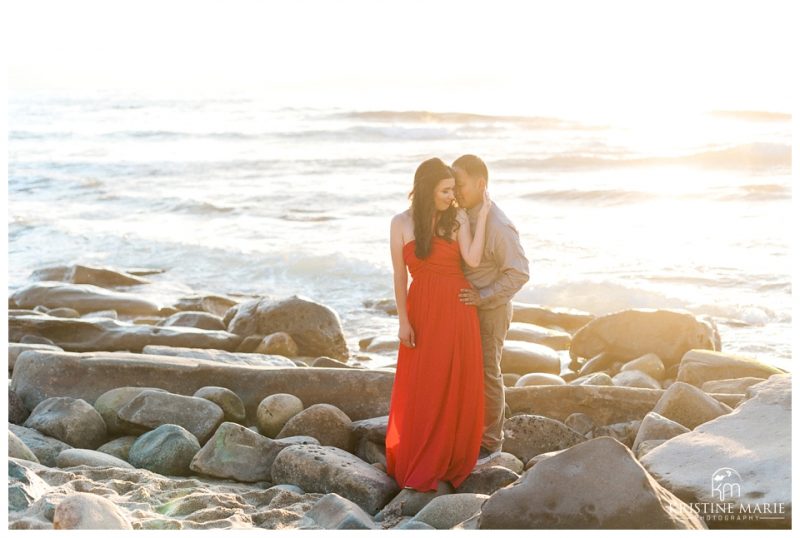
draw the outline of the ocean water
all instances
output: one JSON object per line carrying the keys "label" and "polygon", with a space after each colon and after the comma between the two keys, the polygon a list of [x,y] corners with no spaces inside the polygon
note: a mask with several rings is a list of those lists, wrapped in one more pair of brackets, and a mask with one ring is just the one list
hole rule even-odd
{"label": "ocean water", "polygon": [[789,224],[791,213],[791,118],[787,113],[709,112],[667,116],[592,119],[549,114],[497,115],[467,111],[366,110],[354,108],[279,107],[256,98],[161,99],[100,95],[82,97],[36,94],[9,99],[9,293],[28,282],[32,270],[71,262],[167,270],[138,292],[167,304],[192,290],[280,297],[298,293],[327,304],[339,312],[351,350],[357,351],[360,337],[396,333],[396,318],[363,307],[365,300],[393,297],[388,237],[391,216],[406,208],[416,165],[434,155],[449,162],[465,152],[478,154],[489,164],[491,197],[516,223],[531,264],[531,279],[515,300],[585,310],[599,315],[627,308],[680,308],[714,317],[722,333],[723,349],[788,366],[791,358],[791,285]]}

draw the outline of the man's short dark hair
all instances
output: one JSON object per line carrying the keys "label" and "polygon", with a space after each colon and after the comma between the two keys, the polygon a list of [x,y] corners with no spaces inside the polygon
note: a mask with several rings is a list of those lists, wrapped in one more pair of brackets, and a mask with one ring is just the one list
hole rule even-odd
{"label": "man's short dark hair", "polygon": [[470,177],[483,178],[488,183],[488,170],[486,165],[483,160],[476,156],[471,154],[467,154],[461,156],[453,162],[452,167],[454,168],[458,167],[465,171]]}

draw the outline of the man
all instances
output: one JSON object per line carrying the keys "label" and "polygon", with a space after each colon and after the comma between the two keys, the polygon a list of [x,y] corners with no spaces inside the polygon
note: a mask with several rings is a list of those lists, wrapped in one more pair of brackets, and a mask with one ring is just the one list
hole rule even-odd
{"label": "man", "polygon": [[[519,240],[519,233],[513,224],[492,199],[492,205],[486,225],[486,240],[482,258],[478,267],[472,268],[463,264],[464,273],[472,285],[472,289],[461,289],[460,299],[463,303],[478,306],[484,364],[485,424],[478,464],[487,463],[502,447],[505,404],[504,387],[500,366],[503,345],[512,317],[511,299],[529,279],[529,264]],[[488,170],[485,164],[478,156],[464,155],[453,161],[456,183],[456,196],[459,206],[466,209],[473,233],[488,182]]]}

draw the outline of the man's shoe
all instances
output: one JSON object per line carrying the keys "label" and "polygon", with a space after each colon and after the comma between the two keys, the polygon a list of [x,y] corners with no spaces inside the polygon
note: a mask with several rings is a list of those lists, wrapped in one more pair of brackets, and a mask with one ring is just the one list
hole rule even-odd
{"label": "man's shoe", "polygon": [[499,451],[492,452],[485,448],[481,446],[478,456],[478,461],[477,459],[476,465],[481,465],[487,463],[494,456],[500,453]]}

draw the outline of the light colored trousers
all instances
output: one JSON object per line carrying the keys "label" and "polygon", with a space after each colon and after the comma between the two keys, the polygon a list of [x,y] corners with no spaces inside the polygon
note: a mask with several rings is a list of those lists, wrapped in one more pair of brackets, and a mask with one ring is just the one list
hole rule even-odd
{"label": "light colored trousers", "polygon": [[509,328],[513,312],[513,308],[510,302],[491,309],[478,310],[484,365],[484,378],[485,426],[481,444],[484,448],[493,452],[501,450],[503,441],[503,433],[505,402],[504,387],[500,364],[504,341]]}

